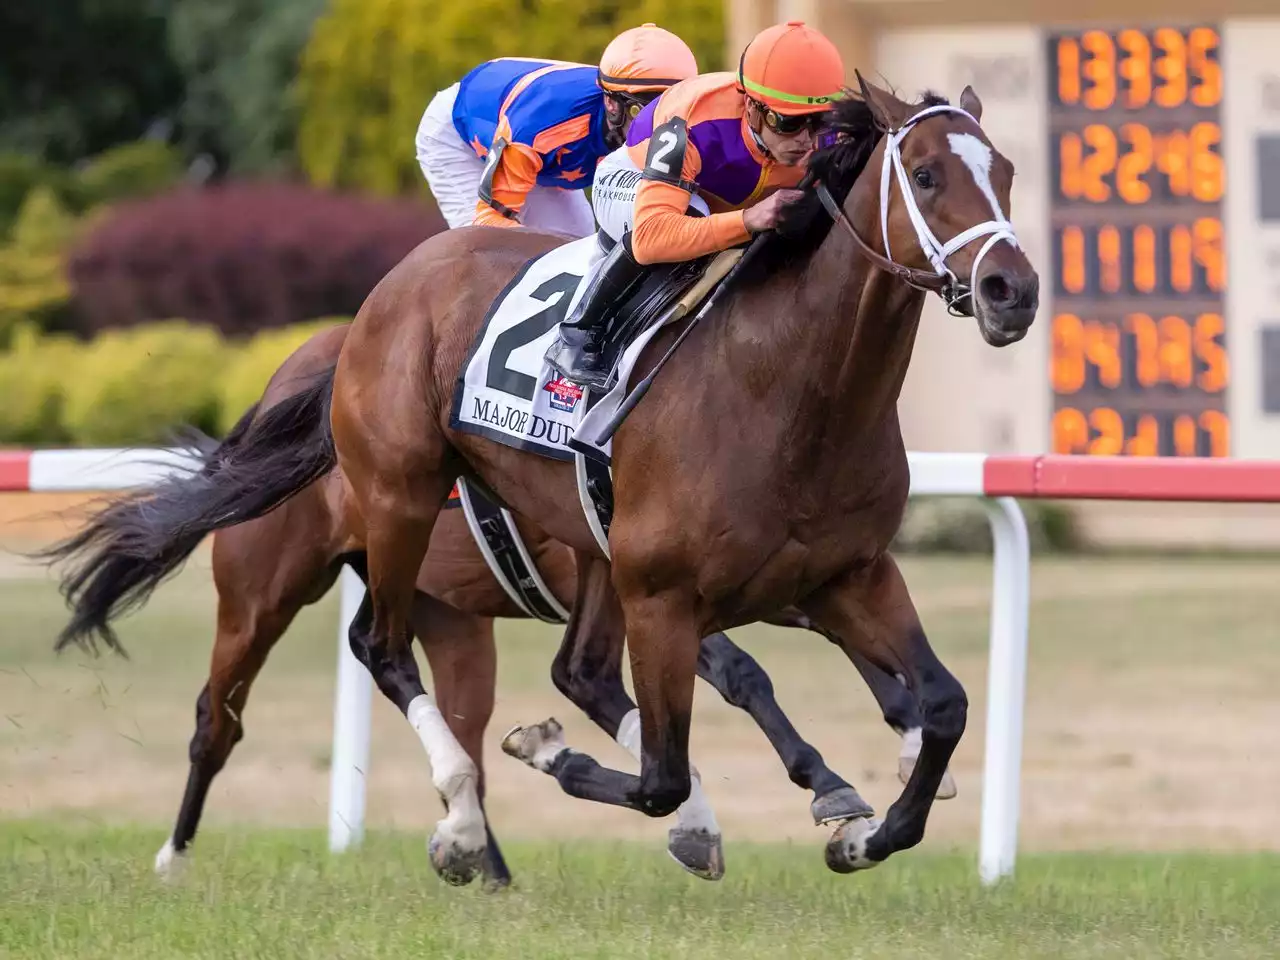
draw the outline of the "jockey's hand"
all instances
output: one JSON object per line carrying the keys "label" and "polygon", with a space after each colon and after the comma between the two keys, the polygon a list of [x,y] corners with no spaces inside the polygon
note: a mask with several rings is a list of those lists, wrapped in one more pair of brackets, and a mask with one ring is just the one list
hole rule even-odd
{"label": "jockey's hand", "polygon": [[804,194],[800,189],[781,189],[744,211],[743,223],[750,232],[758,233],[776,226],[786,205],[799,199]]}

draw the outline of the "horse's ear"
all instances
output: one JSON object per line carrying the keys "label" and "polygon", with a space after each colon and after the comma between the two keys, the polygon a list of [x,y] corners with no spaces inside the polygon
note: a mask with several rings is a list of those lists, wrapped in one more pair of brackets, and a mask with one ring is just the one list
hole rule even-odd
{"label": "horse's ear", "polygon": [[960,107],[970,114],[976,121],[980,122],[982,114],[982,104],[978,96],[971,85],[966,85],[960,96]]}
{"label": "horse's ear", "polygon": [[855,76],[858,82],[861,97],[870,109],[873,117],[879,127],[886,130],[896,130],[911,116],[912,108],[891,93],[868,82],[859,71],[855,70]]}

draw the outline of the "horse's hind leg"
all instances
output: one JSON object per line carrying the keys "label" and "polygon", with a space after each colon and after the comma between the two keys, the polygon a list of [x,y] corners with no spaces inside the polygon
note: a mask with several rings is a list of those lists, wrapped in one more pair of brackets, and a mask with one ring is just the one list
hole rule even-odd
{"label": "horse's hind leg", "polygon": [[[577,601],[552,668],[553,684],[639,762],[641,753],[639,711],[622,682],[621,661],[625,646],[625,626],[622,613],[611,583],[608,564],[582,552],[576,557],[579,574]],[[724,877],[723,837],[712,808],[703,791],[697,769],[692,769],[690,796],[676,811],[677,823],[668,833],[668,850],[673,859],[691,873],[709,881]]]}
{"label": "horse's hind leg", "polygon": [[790,779],[798,786],[814,793],[811,809],[815,822],[819,824],[871,815],[873,810],[851,785],[828,767],[817,749],[803,739],[776,701],[770,677],[757,662],[721,632],[702,639],[698,661],[698,675],[712,685],[729,704],[747,712],[765,734],[783,762]]}
{"label": "horse's hind leg", "polygon": [[[421,592],[416,597],[412,619],[414,630],[427,656],[439,710],[448,726],[477,769],[477,794],[483,806],[485,787],[483,757],[483,738],[493,711],[495,699],[497,659],[492,618],[465,614]],[[494,890],[509,886],[511,875],[486,816],[487,849],[481,868],[487,889]]]}
{"label": "horse's hind leg", "polygon": [[[856,649],[848,648],[843,651],[866,682],[881,710],[885,723],[901,737],[898,772],[900,782],[906,784],[918,758],[922,740],[922,722],[919,709],[914,697],[901,676],[882,669],[874,664]],[[806,616],[797,610],[789,609],[780,616],[767,621],[774,624],[809,630],[840,646],[839,639],[815,624]],[[956,783],[949,770],[944,774],[936,799],[951,799],[957,795]]]}
{"label": "horse's hind leg", "polygon": [[879,668],[905,677],[920,705],[922,716],[922,743],[918,761],[898,800],[892,804],[882,824],[870,818],[845,822],[827,845],[827,863],[834,871],[845,872],[872,867],[896,851],[914,846],[923,838],[928,815],[952,754],[963,733],[967,714],[967,699],[961,684],[941,663],[927,641],[906,586],[892,557],[885,553],[871,567],[847,572],[804,603],[804,610],[846,650],[857,649]]}
{"label": "horse's hind leg", "polygon": [[[482,867],[489,840],[480,798],[480,770],[454,734],[434,699],[425,691],[411,645],[405,645],[391,652],[386,645],[374,642],[372,602],[367,592],[349,629],[349,642],[354,655],[369,671],[380,691],[400,709],[418,736],[427,753],[432,772],[432,780],[446,808],[446,817],[438,822],[427,847],[434,870],[449,884],[466,885]],[[353,557],[352,563],[363,576],[363,558]]]}
{"label": "horse's hind leg", "polygon": [[[211,782],[223,767],[235,744],[243,737],[243,714],[251,687],[269,653],[309,597],[322,595],[333,580],[336,572],[326,566],[325,558],[308,549],[285,554],[274,571],[255,571],[251,562],[253,555],[236,548],[245,536],[254,537],[259,531],[254,528],[263,520],[220,532],[215,541],[213,570],[219,593],[216,637],[208,680],[198,698],[196,707],[197,727],[189,747],[190,767],[186,788],[172,834],[155,858],[155,871],[167,878],[178,873],[197,830]],[[289,588],[291,584],[313,589],[315,594],[304,594]],[[270,584],[273,574],[278,576],[276,590]]]}

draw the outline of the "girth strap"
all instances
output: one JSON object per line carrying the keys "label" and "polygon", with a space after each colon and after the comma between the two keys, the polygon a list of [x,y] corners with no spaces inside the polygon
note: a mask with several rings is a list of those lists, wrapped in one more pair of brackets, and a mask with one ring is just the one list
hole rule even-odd
{"label": "girth strap", "polygon": [[458,479],[458,490],[469,528],[489,568],[512,601],[528,615],[547,623],[566,624],[570,615],[546,585],[518,531],[509,511],[494,504],[476,490],[463,478]]}

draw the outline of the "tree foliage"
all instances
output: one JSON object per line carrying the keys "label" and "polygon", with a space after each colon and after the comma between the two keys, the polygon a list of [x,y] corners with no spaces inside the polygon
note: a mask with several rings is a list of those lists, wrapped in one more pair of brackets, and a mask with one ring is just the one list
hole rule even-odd
{"label": "tree foliage", "polygon": [[498,56],[531,56],[595,64],[608,41],[622,30],[651,20],[683,36],[697,54],[702,70],[720,69],[723,64],[723,13],[721,0],[639,0],[468,0],[332,0],[328,11],[317,22],[303,56],[296,89],[302,109],[297,150],[304,171],[314,183],[326,186],[350,186],[386,194],[426,187],[414,155],[414,134],[429,99],[481,61]]}
{"label": "tree foliage", "polygon": [[292,166],[297,123],[296,103],[289,92],[301,51],[326,0],[177,0],[168,23],[168,46],[185,79],[185,94],[179,116],[179,139],[188,153],[212,155],[219,168],[236,175],[286,171]]}
{"label": "tree foliage", "polygon": [[182,81],[166,50],[164,29],[172,0],[4,0],[0,6],[0,150],[26,153],[55,163],[70,163],[118,143],[140,138],[156,122],[171,118],[182,96]]}

